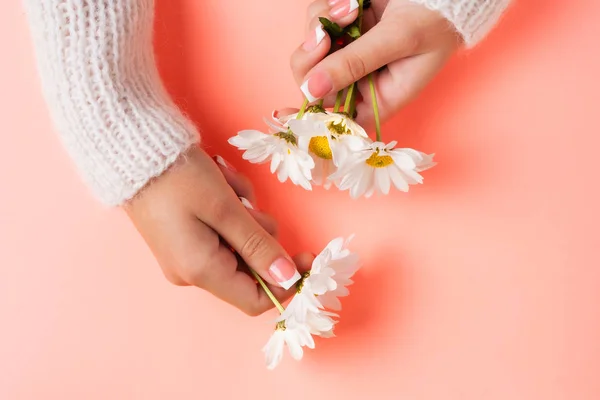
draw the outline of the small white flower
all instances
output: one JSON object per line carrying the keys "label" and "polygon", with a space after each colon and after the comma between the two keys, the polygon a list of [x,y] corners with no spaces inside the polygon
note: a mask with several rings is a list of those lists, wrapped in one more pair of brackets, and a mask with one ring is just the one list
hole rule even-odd
{"label": "small white flower", "polygon": [[328,338],[335,336],[333,331],[338,315],[324,310],[324,306],[319,299],[324,299],[335,306],[340,303],[337,297],[349,294],[346,286],[352,283],[351,278],[359,267],[357,255],[349,251],[347,247],[352,237],[346,240],[339,238],[332,240],[320,254],[314,260],[310,271],[298,285],[298,290],[284,311],[277,320],[276,330],[263,349],[266,358],[267,368],[272,369],[278,365],[283,355],[283,348],[287,343],[291,356],[298,361],[303,357],[303,347],[314,348],[315,343],[312,335]]}
{"label": "small white flower", "polygon": [[370,143],[353,140],[350,146],[353,151],[336,173],[331,178],[339,181],[338,187],[342,190],[350,190],[351,198],[357,198],[363,196],[369,197],[376,192],[388,195],[392,183],[397,189],[405,192],[409,190],[409,185],[422,183],[424,178],[418,173],[434,166],[433,155],[428,155],[409,148],[394,148],[398,142],[393,141],[386,145],[381,142]]}
{"label": "small white flower", "polygon": [[283,349],[286,343],[290,354],[295,360],[300,360],[303,356],[303,346],[314,349],[314,341],[307,325],[303,324],[296,324],[292,322],[283,321],[277,323],[275,331],[267,343],[262,350],[264,353],[268,370],[274,369],[280,362],[283,356]]}
{"label": "small white flower", "polygon": [[306,152],[299,149],[297,145],[297,137],[288,129],[284,127],[280,127],[267,121],[268,125],[277,132],[268,134],[255,130],[247,130],[241,131],[235,136],[229,139],[229,143],[240,150],[244,150],[243,158],[252,163],[262,163],[270,161],[270,169],[271,173],[276,174],[280,182],[285,182],[288,178],[295,184],[301,186],[307,190],[311,190],[312,170],[315,166],[313,160]]}
{"label": "small white flower", "polygon": [[300,120],[286,119],[286,123],[298,137],[298,144],[300,148],[308,152],[316,163],[313,172],[313,183],[324,186],[327,190],[333,183],[329,178],[348,155],[349,151],[347,143],[347,138],[352,136],[369,139],[364,129],[350,118],[342,114],[326,112],[308,113]]}

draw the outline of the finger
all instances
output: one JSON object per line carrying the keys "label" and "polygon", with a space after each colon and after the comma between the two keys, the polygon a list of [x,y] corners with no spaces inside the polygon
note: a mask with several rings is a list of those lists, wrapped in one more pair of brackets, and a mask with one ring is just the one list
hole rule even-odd
{"label": "finger", "polygon": [[315,257],[315,255],[310,253],[304,252],[306,253],[300,253],[295,256],[293,258],[297,266],[299,271],[302,273],[306,272],[310,270],[312,266],[312,262],[314,261]]}
{"label": "finger", "polygon": [[290,64],[294,77],[299,84],[302,82],[307,72],[316,64],[327,55],[331,47],[331,40],[324,30],[318,17],[326,17],[334,21],[343,28],[353,22],[358,17],[358,2],[355,0],[318,0],[310,4],[308,14],[307,35],[303,44],[296,49],[292,55],[290,60]]}
{"label": "finger", "polygon": [[301,81],[308,70],[316,63],[327,55],[331,47],[331,40],[329,36],[324,30],[322,25],[317,20],[317,24],[308,32],[304,41],[293,53],[290,59],[290,66],[293,74],[296,81]]}
{"label": "finger", "polygon": [[271,236],[276,237],[278,236],[278,225],[275,219],[271,216],[265,213],[260,212],[254,205],[245,198],[241,197],[240,199],[243,205],[248,209],[250,213],[254,218]]}
{"label": "finger", "polygon": [[398,24],[391,18],[381,22],[354,42],[328,56],[314,66],[303,78],[301,89],[308,100],[313,101],[338,91],[361,79],[370,73],[391,62],[414,54],[418,49],[419,43],[415,35],[410,34],[411,29],[405,28],[399,31]]}
{"label": "finger", "polygon": [[[198,286],[208,291],[218,298],[236,307],[245,313],[252,316],[256,316],[273,307],[272,303],[262,288],[259,287],[251,276],[241,270],[238,270],[238,261],[235,254],[230,251],[226,246],[221,245],[205,267],[206,271],[202,276],[202,280],[194,283]],[[278,296],[285,297],[286,292],[280,288],[282,292],[278,292]]]}
{"label": "finger", "polygon": [[[407,58],[390,64],[386,69],[379,73],[374,80],[380,119],[384,121],[390,118],[409,102],[415,98],[440,70],[451,56],[451,52],[439,51]],[[367,81],[361,81],[358,88],[363,94],[364,101],[357,105],[357,122],[366,129],[372,128],[374,124],[374,118],[372,101]]]}
{"label": "finger", "polygon": [[320,17],[325,17],[333,21],[342,27],[346,26],[353,22],[358,16],[358,9],[359,5],[357,0],[317,0],[309,5],[307,12],[307,32],[309,32],[318,26],[320,23],[318,19]]}
{"label": "finger", "polygon": [[[292,260],[276,239],[267,232],[252,216],[232,191],[230,195],[222,195],[211,200],[210,206],[198,211],[198,217],[216,231],[244,260],[254,270],[269,283],[288,289],[301,278]],[[216,189],[216,193],[227,193],[227,191]]]}
{"label": "finger", "polygon": [[256,201],[253,185],[247,177],[241,174],[227,161],[222,156],[217,155],[213,157],[215,161],[219,166],[227,182],[239,197],[243,197],[253,203]]}
{"label": "finger", "polygon": [[[240,258],[223,247],[214,259],[223,268],[214,268],[209,280],[204,282],[204,287],[217,297],[233,305],[249,315],[257,316],[273,308],[274,304],[264,290],[256,281],[245,263]],[[281,304],[295,293],[295,287],[285,290],[278,286],[268,285],[269,289]],[[293,258],[302,271],[308,271],[315,257],[307,253],[302,253]]]}

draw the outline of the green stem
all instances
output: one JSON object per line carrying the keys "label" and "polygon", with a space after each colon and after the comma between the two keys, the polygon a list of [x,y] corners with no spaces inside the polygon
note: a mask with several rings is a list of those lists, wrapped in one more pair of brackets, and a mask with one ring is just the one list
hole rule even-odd
{"label": "green stem", "polygon": [[253,269],[249,268],[251,273],[256,279],[259,283],[270,299],[279,311],[280,313],[284,313],[285,309],[270,290],[264,281]]}
{"label": "green stem", "polygon": [[354,97],[355,87],[356,87],[356,83],[352,83],[348,88],[348,89],[344,106],[344,112],[348,114],[349,117],[352,117],[352,114],[350,114],[351,105]]}
{"label": "green stem", "polygon": [[319,108],[320,107],[323,107],[324,101],[324,99],[320,99],[318,103]]}
{"label": "green stem", "polygon": [[362,34],[363,11],[364,13],[363,5],[364,7],[364,0],[358,0],[359,6],[358,25],[359,30]]}
{"label": "green stem", "polygon": [[300,120],[303,116],[305,112],[309,102],[308,99],[305,99],[301,108],[297,115],[296,119]]}
{"label": "green stem", "polygon": [[376,133],[376,140],[381,142],[381,131],[379,113],[374,83],[373,79],[373,75],[372,73],[368,75],[369,84],[373,108],[375,121]]}
{"label": "green stem", "polygon": [[343,90],[341,90],[337,93],[336,100],[333,111],[335,113],[339,112],[339,110],[341,103],[343,92]]}

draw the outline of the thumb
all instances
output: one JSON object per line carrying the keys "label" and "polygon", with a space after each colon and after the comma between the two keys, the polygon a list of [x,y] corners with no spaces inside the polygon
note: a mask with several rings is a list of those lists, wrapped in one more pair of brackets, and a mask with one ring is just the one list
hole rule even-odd
{"label": "thumb", "polygon": [[301,89],[307,99],[312,102],[339,91],[363,78],[370,73],[394,61],[411,55],[417,49],[416,42],[412,37],[399,32],[397,24],[382,21],[355,41],[326,57],[307,73]]}

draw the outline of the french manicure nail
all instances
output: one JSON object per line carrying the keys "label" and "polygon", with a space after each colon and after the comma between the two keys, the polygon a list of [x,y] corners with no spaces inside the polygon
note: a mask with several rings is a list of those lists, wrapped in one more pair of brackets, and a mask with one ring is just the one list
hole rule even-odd
{"label": "french manicure nail", "polygon": [[334,19],[340,19],[351,13],[356,10],[359,6],[358,0],[352,0],[337,4],[330,12],[330,16]]}
{"label": "french manicure nail", "polygon": [[292,262],[285,258],[281,258],[277,260],[270,266],[269,271],[270,276],[282,287],[286,290],[290,288],[302,277],[295,267]]}
{"label": "french manicure nail", "polygon": [[256,210],[256,207],[247,199],[243,197],[239,197],[240,200],[243,205],[247,208],[252,210]]}
{"label": "french manicure nail", "polygon": [[237,170],[221,156],[218,155],[214,157],[215,161],[220,165],[234,172],[237,172]]}
{"label": "french manicure nail", "polygon": [[325,32],[322,25],[318,25],[309,35],[309,36],[302,46],[305,51],[311,51],[317,48],[322,41],[325,37]]}
{"label": "french manicure nail", "polygon": [[312,75],[301,85],[301,89],[304,95],[309,102],[313,102],[318,99],[322,98],[330,92],[333,88],[333,84],[331,79],[328,74],[324,71],[318,71]]}

